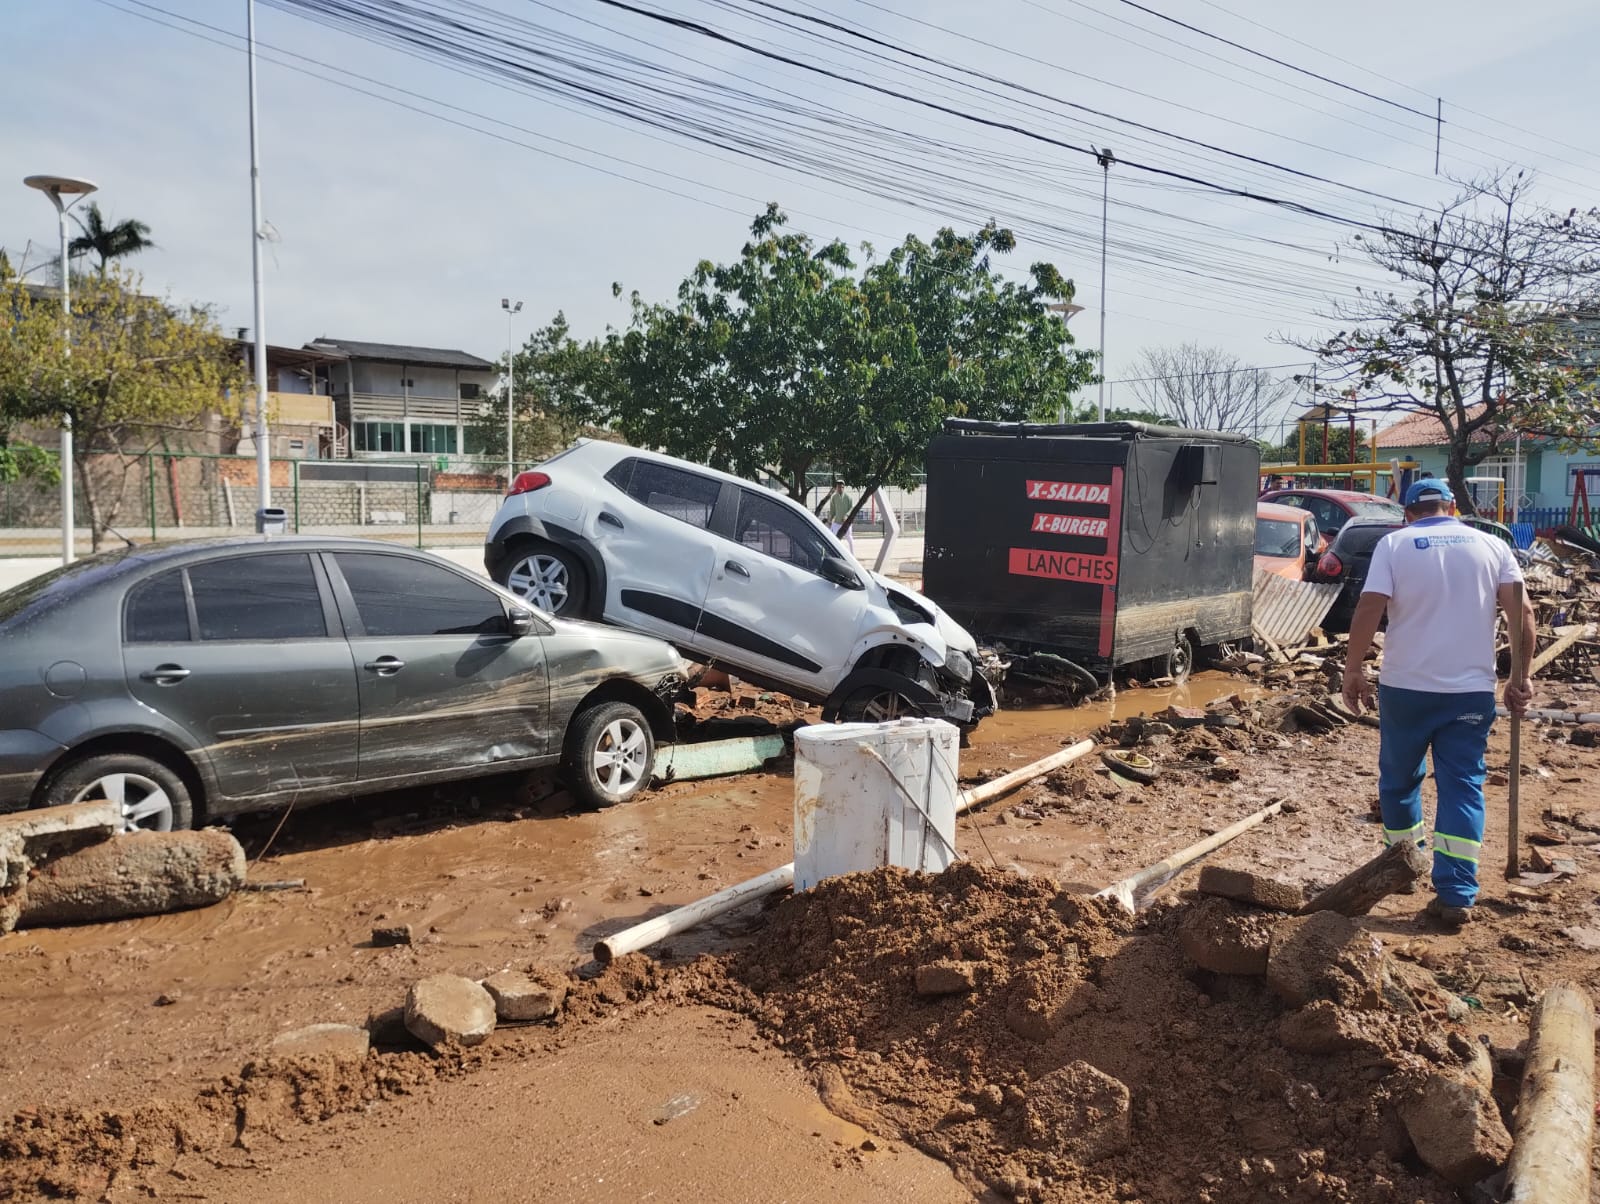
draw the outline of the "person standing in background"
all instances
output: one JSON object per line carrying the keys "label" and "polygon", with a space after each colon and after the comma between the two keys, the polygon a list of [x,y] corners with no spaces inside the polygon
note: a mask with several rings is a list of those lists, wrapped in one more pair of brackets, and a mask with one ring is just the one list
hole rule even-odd
{"label": "person standing in background", "polygon": [[852,525],[847,525],[847,521],[851,519],[854,509],[854,502],[844,491],[843,482],[835,480],[833,493],[828,498],[828,519],[830,527],[835,535],[841,539],[853,553],[854,547]]}

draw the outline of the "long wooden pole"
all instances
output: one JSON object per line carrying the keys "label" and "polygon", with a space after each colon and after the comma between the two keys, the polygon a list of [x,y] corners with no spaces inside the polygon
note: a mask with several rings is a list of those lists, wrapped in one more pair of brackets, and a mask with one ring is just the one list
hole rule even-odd
{"label": "long wooden pole", "polygon": [[[597,942],[594,947],[594,958],[604,964],[628,953],[635,952],[727,912],[751,900],[791,887],[794,879],[793,861],[766,873],[618,932]],[[1012,791],[1091,752],[1095,746],[1093,740],[1082,740],[1067,748],[959,795],[955,807],[958,814],[983,804]]]}
{"label": "long wooden pole", "polygon": [[[1509,879],[1520,877],[1520,812],[1521,716],[1513,712],[1510,717],[1508,784],[1507,861],[1505,875]],[[1522,582],[1517,582],[1512,586],[1516,612],[1510,615],[1511,669],[1510,682],[1520,681],[1526,666],[1527,650],[1524,646],[1524,636],[1526,599]]]}
{"label": "long wooden pole", "polygon": [[1516,1112],[1514,1144],[1507,1168],[1504,1200],[1509,1204],[1588,1204],[1590,1197],[1591,1159],[1595,1105],[1594,1067],[1595,1051],[1595,1014],[1588,993],[1575,983],[1562,982],[1549,987],[1534,1008],[1519,1104]]}
{"label": "long wooden pole", "polygon": [[1282,810],[1282,802],[1275,802],[1265,808],[1153,865],[1147,867],[1097,892],[1095,897],[1114,899],[1130,912],[1136,911],[1136,896],[1142,890],[1177,873],[1190,864],[1231,841]]}

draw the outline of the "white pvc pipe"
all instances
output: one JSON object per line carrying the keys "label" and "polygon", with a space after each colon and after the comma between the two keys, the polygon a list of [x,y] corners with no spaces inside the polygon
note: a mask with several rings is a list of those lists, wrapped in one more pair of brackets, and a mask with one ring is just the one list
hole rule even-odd
{"label": "white pvc pipe", "polygon": [[[593,956],[603,965],[616,958],[640,950],[729,911],[749,901],[793,886],[795,865],[792,861],[766,873],[628,928],[596,942]],[[956,810],[958,814],[1005,794],[1090,752],[1095,746],[1092,740],[1084,740],[958,796]]]}
{"label": "white pvc pipe", "polygon": [[1097,892],[1095,897],[1113,899],[1130,912],[1136,911],[1135,896],[1139,891],[1152,884],[1169,878],[1199,859],[1236,838],[1282,810],[1282,802],[1276,802],[1250,816],[1200,841]]}
{"label": "white pvc pipe", "polygon": [[[1563,710],[1545,709],[1529,709],[1524,714],[1524,718],[1545,720],[1551,722],[1566,724],[1600,724],[1600,712],[1583,713]],[[1509,717],[1509,711],[1502,705],[1498,705],[1495,710],[1498,717]]]}

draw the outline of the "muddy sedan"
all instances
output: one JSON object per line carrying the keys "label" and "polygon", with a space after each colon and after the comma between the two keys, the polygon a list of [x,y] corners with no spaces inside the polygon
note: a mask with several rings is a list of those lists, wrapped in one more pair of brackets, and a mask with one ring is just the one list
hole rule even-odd
{"label": "muddy sedan", "polygon": [[303,804],[443,780],[559,765],[570,791],[590,804],[605,805],[630,799],[648,780],[656,740],[672,738],[671,705],[684,680],[680,656],[661,640],[590,624],[556,619],[438,557],[385,544],[351,539],[245,537],[140,547],[84,560],[0,594],[0,810],[110,798],[121,806],[126,827],[165,830],[291,802]]}

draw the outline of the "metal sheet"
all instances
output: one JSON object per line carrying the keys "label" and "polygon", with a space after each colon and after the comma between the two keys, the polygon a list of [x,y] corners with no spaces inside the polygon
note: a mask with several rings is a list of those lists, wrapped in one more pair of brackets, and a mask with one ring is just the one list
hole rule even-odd
{"label": "metal sheet", "polygon": [[1282,647],[1298,644],[1324,619],[1342,589],[1339,583],[1316,583],[1297,581],[1258,569],[1254,572],[1254,605],[1251,628],[1258,639],[1268,638]]}

